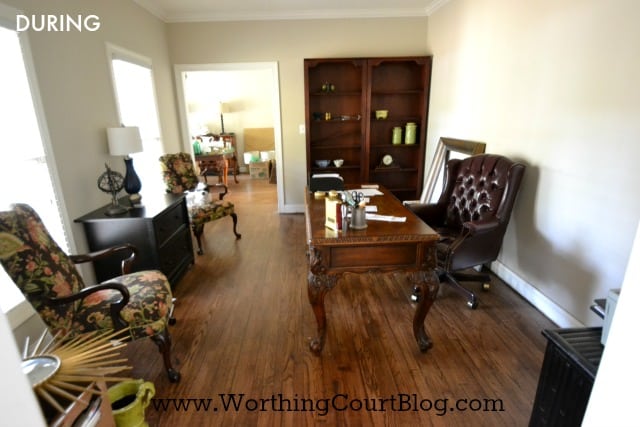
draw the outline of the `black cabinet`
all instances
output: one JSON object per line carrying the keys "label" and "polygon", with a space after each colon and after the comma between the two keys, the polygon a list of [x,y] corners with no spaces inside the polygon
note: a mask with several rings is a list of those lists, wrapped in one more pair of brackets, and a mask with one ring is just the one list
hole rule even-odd
{"label": "black cabinet", "polygon": [[542,331],[548,342],[529,425],[530,427],[547,426],[560,426],[565,427],[581,425],[604,347],[600,342],[602,327],[547,330]]}
{"label": "black cabinet", "polygon": [[[132,271],[156,269],[165,273],[173,288],[189,267],[194,263],[193,246],[191,238],[186,200],[183,195],[164,194],[164,195],[143,198],[144,206],[130,209],[126,214],[115,216],[107,216],[105,212],[111,205],[106,205],[75,220],[75,222],[82,223],[90,250],[95,251],[126,243],[134,245],[138,250]],[[121,274],[120,260],[114,259],[95,261],[94,268],[97,281],[102,282]]]}

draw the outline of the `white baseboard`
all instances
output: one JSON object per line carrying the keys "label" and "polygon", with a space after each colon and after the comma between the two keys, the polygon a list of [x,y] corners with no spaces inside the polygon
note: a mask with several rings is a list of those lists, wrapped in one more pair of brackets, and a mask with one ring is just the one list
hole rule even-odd
{"label": "white baseboard", "polygon": [[579,321],[529,283],[512,271],[499,261],[494,261],[489,267],[495,274],[552,321],[562,328],[584,327],[585,325]]}
{"label": "white baseboard", "polygon": [[28,301],[24,300],[9,310],[6,314],[9,324],[12,329],[16,328],[26,321],[33,315],[36,313]]}
{"label": "white baseboard", "polygon": [[279,210],[280,215],[281,214],[287,214],[304,213],[304,205],[296,204],[286,204],[282,206],[281,206]]}

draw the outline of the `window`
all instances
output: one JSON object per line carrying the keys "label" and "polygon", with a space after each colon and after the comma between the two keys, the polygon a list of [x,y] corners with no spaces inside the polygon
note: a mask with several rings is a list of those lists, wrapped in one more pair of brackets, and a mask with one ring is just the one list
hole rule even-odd
{"label": "window", "polygon": [[132,153],[131,157],[134,159],[134,167],[142,182],[142,193],[164,192],[165,188],[162,179],[159,158],[163,153],[159,126],[151,61],[147,59],[113,46],[108,46],[115,94],[121,125],[139,127],[143,144],[143,153]]}
{"label": "window", "polygon": [[[27,71],[27,55],[22,54],[24,47],[17,32],[3,25],[4,21],[0,21],[0,52],[2,52],[2,65],[0,72],[0,116],[8,119],[0,127],[0,158],[4,159],[0,174],[1,189],[0,194],[0,204],[3,210],[11,203],[28,203],[38,212],[49,231],[62,249],[68,252],[69,247],[52,176],[53,161],[46,151],[41,130],[46,128],[39,125],[36,107],[39,103],[36,87],[31,85]],[[3,269],[0,269],[0,308],[6,313],[25,299]],[[38,191],[29,191],[37,187]]]}

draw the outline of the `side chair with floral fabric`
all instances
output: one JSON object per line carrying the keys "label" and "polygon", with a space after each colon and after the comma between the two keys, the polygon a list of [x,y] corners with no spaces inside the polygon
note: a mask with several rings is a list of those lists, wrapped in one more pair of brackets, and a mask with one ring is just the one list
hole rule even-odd
{"label": "side chair with floral fabric", "polygon": [[[171,361],[171,339],[167,325],[173,322],[172,315],[173,300],[170,285],[163,272],[152,270],[130,273],[135,257],[135,248],[128,244],[83,255],[67,255],[52,238],[38,215],[28,204],[14,204],[10,210],[0,212],[0,262],[8,274],[46,324],[51,334],[71,337],[89,331],[128,328],[131,339],[150,337],[159,347],[169,379],[173,382],[179,381],[180,373],[173,368]],[[93,286],[86,286],[75,265],[119,253],[123,253],[122,275]]]}
{"label": "side chair with floral fabric", "polygon": [[[206,171],[203,171],[205,182],[201,182],[195,171],[191,157],[188,153],[181,153],[162,155],[159,160],[161,164],[164,182],[168,193],[180,194],[188,192],[187,203],[192,231],[196,238],[198,246],[198,254],[203,255],[201,238],[204,230],[204,225],[208,222],[229,216],[233,219],[233,232],[238,240],[242,237],[237,231],[237,216],[234,210],[234,204],[223,199],[228,190],[224,184],[220,183],[213,185],[206,184]],[[217,187],[222,188],[217,201],[209,195],[210,187]]]}

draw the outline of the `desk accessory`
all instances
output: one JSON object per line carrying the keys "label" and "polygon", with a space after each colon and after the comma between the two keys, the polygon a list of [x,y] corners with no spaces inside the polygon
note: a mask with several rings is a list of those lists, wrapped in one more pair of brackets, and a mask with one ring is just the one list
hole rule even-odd
{"label": "desk accessory", "polygon": [[126,208],[120,205],[117,198],[117,194],[123,189],[123,184],[124,178],[119,172],[111,170],[105,162],[106,171],[99,176],[97,183],[99,189],[104,192],[111,194],[112,200],[111,206],[106,210],[106,215],[111,216],[121,215],[127,212]]}

